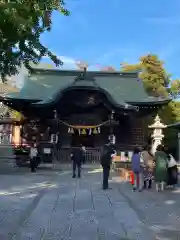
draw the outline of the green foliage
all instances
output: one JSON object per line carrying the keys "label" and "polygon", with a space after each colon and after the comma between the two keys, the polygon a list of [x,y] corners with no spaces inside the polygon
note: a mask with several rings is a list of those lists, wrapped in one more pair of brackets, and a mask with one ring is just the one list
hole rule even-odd
{"label": "green foliage", "polygon": [[175,79],[177,80],[173,80],[171,83],[171,85],[169,91],[169,92],[173,99],[175,99],[180,98],[180,80],[179,79]]}
{"label": "green foliage", "polygon": [[149,94],[149,95],[156,96],[167,96],[168,94],[166,88],[169,83],[169,76],[166,72],[163,65],[164,63],[158,59],[159,58],[155,55],[148,55],[140,58],[140,62],[138,64],[130,65],[126,64],[122,64],[122,70],[125,71],[135,71],[133,70],[139,71],[139,77],[142,79],[146,89]]}
{"label": "green foliage", "polygon": [[[136,64],[129,64],[125,63],[121,64],[121,71],[139,71],[139,76],[142,80],[147,91],[149,95],[160,97],[158,96],[164,97],[171,96],[173,100],[167,105],[162,107],[158,112],[162,120],[165,124],[169,124],[180,121],[180,102],[175,100],[180,97],[180,79],[170,81],[170,75],[166,71],[164,67],[164,62],[160,60],[156,55],[148,55],[140,58],[140,61]],[[173,149],[177,144],[177,134],[175,130],[171,129],[167,129],[166,132],[165,142],[169,147]],[[152,122],[152,116],[148,116],[146,123],[149,123],[150,118]]]}
{"label": "green foliage", "polygon": [[9,109],[10,115],[10,117],[18,121],[21,121],[24,117],[21,113],[15,110],[11,109]]}
{"label": "green foliage", "polygon": [[45,46],[41,44],[40,39],[41,34],[47,31],[51,31],[52,21],[52,15],[53,11],[58,11],[64,15],[68,17],[69,13],[65,8],[65,4],[63,0],[0,0],[0,65],[0,76],[4,82],[7,76],[11,76],[18,73],[18,69],[23,65],[29,70],[33,70],[30,65],[31,63],[38,64],[43,56],[48,56],[57,66],[63,63],[51,52]]}
{"label": "green foliage", "polygon": [[167,73],[164,67],[164,62],[160,60],[159,59],[156,55],[147,55],[142,57],[141,56],[139,63],[135,64],[122,63],[121,66],[121,70],[124,71],[139,71],[139,76],[142,80],[146,89],[149,94],[149,95],[156,96],[163,96],[167,97],[169,95],[174,99],[176,99],[180,97],[180,80],[178,79],[170,81],[170,74]]}

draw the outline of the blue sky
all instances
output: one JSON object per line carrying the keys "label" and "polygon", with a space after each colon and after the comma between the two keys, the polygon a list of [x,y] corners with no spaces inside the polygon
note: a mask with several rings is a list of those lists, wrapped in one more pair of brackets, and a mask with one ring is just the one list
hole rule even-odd
{"label": "blue sky", "polygon": [[173,75],[173,78],[180,78],[180,70],[179,66],[180,52],[180,0],[113,0],[109,1],[105,0],[65,0],[67,3],[67,7],[71,12],[71,17],[65,17],[56,12],[53,15],[53,24],[52,31],[43,35],[41,38],[42,43],[64,60],[64,68],[70,69],[75,67],[74,61],[81,60],[87,61],[90,65],[90,69],[97,68],[97,64],[101,66],[113,66],[119,69],[121,62],[126,62],[133,63],[137,62],[140,56],[149,53],[157,54],[161,59],[165,61],[167,70]]}

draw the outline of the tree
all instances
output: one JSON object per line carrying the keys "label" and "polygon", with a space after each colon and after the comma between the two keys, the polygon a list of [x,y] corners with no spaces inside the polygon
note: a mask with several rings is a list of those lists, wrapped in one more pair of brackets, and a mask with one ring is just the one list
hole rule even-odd
{"label": "tree", "polygon": [[40,42],[40,38],[41,34],[47,31],[51,31],[52,21],[52,15],[53,11],[58,11],[67,17],[69,14],[68,10],[65,9],[65,5],[64,0],[21,0],[1,0],[0,3],[0,70],[0,76],[4,82],[6,77],[14,75],[18,73],[18,70],[23,64],[28,70],[32,71],[31,63],[38,64],[43,56],[48,56],[57,66],[63,63],[54,54]]}
{"label": "tree", "polygon": [[24,119],[24,117],[21,113],[10,108],[9,109],[10,118],[11,118],[17,121],[20,121]]}
{"label": "tree", "polygon": [[[122,63],[121,66],[122,71],[139,71],[139,77],[143,82],[146,89],[149,95],[165,97],[169,95],[174,99],[168,105],[161,108],[158,113],[162,119],[165,124],[169,124],[175,122],[180,121],[180,101],[175,101],[180,95],[180,80],[178,79],[170,82],[170,74],[167,73],[164,67],[164,63],[155,55],[148,55],[140,58],[140,61],[136,64],[132,64]],[[176,140],[175,131],[170,128],[167,132],[165,141],[169,146],[173,148],[176,144]],[[152,120],[152,116],[149,116],[146,121],[147,125],[151,122],[147,122]]]}
{"label": "tree", "polygon": [[180,98],[180,80],[179,79],[175,79],[177,80],[173,80],[171,83],[171,87],[170,85],[169,92],[170,94],[173,99],[177,99]]}
{"label": "tree", "polygon": [[140,62],[136,64],[132,65],[124,64],[121,65],[123,71],[131,71],[136,70],[140,72],[139,77],[142,79],[146,89],[149,94],[149,95],[158,96],[168,96],[167,87],[169,83],[169,76],[165,70],[163,64],[164,64],[161,60],[160,61],[156,55],[150,55],[150,54],[140,58]]}
{"label": "tree", "polygon": [[180,94],[180,80],[178,79],[171,81],[170,82],[170,77],[171,75],[167,73],[164,67],[164,62],[160,60],[159,59],[156,55],[147,55],[140,58],[140,62],[136,64],[121,63],[121,70],[124,71],[139,71],[139,76],[142,80],[147,91],[149,95],[158,96],[165,96],[165,97],[169,95],[174,99],[175,99],[179,98]]}

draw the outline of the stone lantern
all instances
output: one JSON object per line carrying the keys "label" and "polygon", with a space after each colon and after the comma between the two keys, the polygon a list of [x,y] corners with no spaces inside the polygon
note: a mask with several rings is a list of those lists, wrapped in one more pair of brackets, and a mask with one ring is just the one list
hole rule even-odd
{"label": "stone lantern", "polygon": [[167,126],[168,125],[164,125],[161,121],[159,116],[158,114],[155,118],[154,123],[152,125],[148,126],[150,129],[153,129],[153,132],[151,136],[152,138],[152,153],[153,155],[156,151],[157,146],[161,144],[164,137],[163,132],[163,128],[164,130]]}

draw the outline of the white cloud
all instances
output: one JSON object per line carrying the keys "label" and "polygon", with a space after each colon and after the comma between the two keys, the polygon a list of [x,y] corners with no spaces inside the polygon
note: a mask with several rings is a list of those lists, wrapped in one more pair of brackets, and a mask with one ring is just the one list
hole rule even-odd
{"label": "white cloud", "polygon": [[75,64],[76,60],[73,58],[65,56],[58,56],[59,60],[60,58],[61,60],[64,64]]}
{"label": "white cloud", "polygon": [[[72,69],[77,68],[75,63],[76,63],[77,60],[76,59],[72,57],[66,56],[56,55],[58,54],[54,53],[63,63],[64,64],[60,67],[65,69],[67,68],[68,70],[68,68]],[[44,55],[43,59],[48,59],[49,61],[49,57],[45,56]]]}

